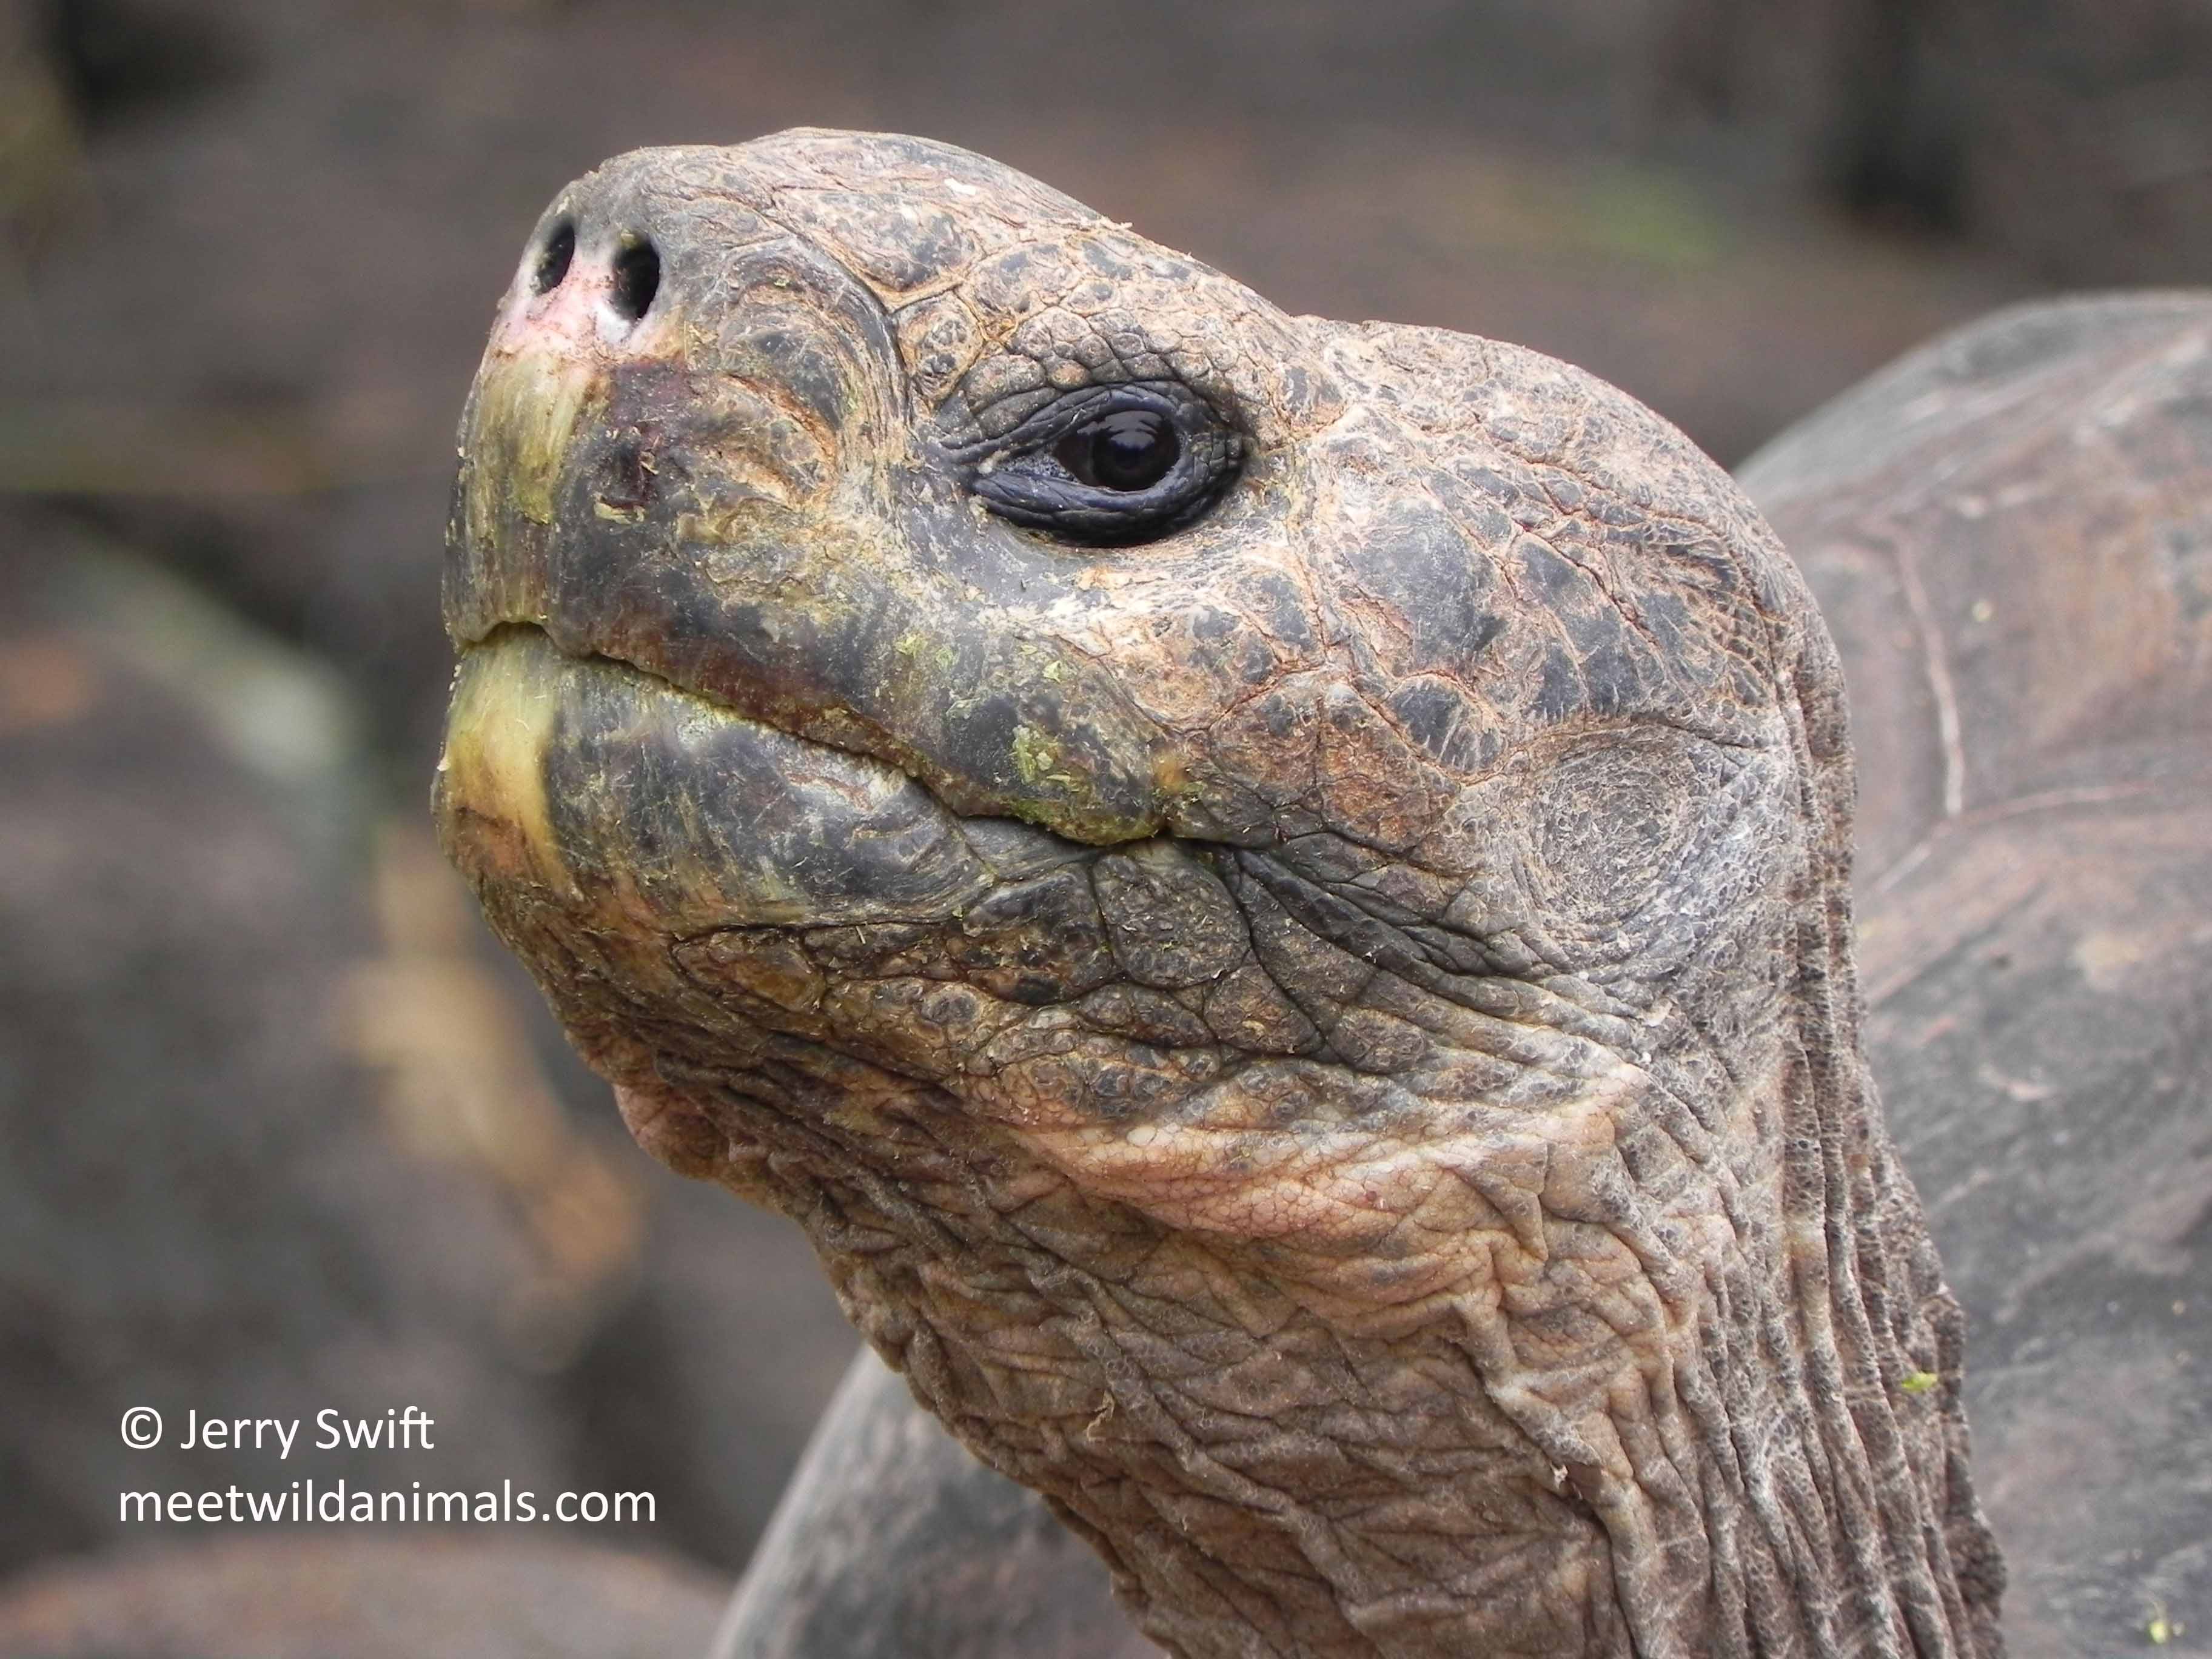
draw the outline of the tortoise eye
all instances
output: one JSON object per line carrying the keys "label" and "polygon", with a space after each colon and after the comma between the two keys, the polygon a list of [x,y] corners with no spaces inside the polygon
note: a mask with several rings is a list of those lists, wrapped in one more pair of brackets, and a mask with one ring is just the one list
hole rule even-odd
{"label": "tortoise eye", "polygon": [[1244,453],[1242,436],[1203,397],[1176,381],[1146,381],[1077,389],[1053,400],[1000,437],[971,441],[944,452],[963,469],[965,484],[991,512],[1019,524],[1082,545],[1114,545],[1152,541],[1188,526],[1212,507],[1234,483]]}
{"label": "tortoise eye", "polygon": [[1086,485],[1124,492],[1146,489],[1165,477],[1181,454],[1182,443],[1166,416],[1153,410],[1123,410],[1080,424],[1053,449],[1054,458],[1074,477]]}

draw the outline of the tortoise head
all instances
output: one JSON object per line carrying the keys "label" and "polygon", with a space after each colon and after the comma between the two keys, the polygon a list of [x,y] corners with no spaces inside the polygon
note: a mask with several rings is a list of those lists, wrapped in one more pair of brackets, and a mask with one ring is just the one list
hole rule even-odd
{"label": "tortoise head", "polygon": [[[436,801],[445,842],[649,1148],[801,1220],[860,1327],[975,1450],[1054,1498],[1105,1553],[1154,1634],[1186,1651],[1436,1652],[1468,1641],[1564,1654],[1802,1627],[1757,1588],[1789,1540],[1705,1540],[1715,1509],[1806,1489],[1850,1409],[1795,1370],[1750,1376],[1729,1355],[1806,1340],[1780,1313],[1827,1229],[1870,1208],[1912,1312],[1862,1356],[1869,1376],[1942,1375],[1942,1393],[1896,1396],[1914,1501],[1979,1525],[1956,1480],[1955,1327],[1858,1068],[1847,942],[1848,763],[1832,655],[1785,556],[1724,475],[1632,399],[1536,354],[1441,332],[1289,318],[1237,283],[989,161],[916,140],[799,131],[737,148],[639,151],[564,190],[531,239],[470,397],[450,538],[446,619],[462,657]],[[1921,1599],[1954,1623],[1960,1600],[1912,1578],[1852,1613]],[[1747,1478],[1731,1424],[1771,1437]],[[1924,1553],[1916,1510],[1878,1524]]]}

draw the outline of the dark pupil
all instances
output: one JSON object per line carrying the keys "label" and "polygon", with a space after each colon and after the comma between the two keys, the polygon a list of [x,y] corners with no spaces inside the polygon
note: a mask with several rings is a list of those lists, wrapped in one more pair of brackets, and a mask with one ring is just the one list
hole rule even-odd
{"label": "dark pupil", "polygon": [[1084,483],[1120,491],[1135,491],[1148,488],[1167,475],[1178,458],[1181,445],[1172,425],[1164,416],[1147,409],[1112,412],[1079,426],[1055,447],[1055,458]]}

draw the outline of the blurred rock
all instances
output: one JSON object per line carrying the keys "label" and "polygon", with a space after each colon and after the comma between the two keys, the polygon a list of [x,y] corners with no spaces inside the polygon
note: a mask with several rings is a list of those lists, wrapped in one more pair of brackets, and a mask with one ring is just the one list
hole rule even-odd
{"label": "blurred rock", "polygon": [[420,1532],[384,1538],[359,1532],[264,1536],[58,1563],[0,1586],[0,1659],[688,1659],[706,1650],[726,1591],[720,1578],[669,1560],[581,1544]]}
{"label": "blurred rock", "polygon": [[744,1579],[711,1659],[1146,1659],[1160,1650],[1137,1632],[1113,1602],[1105,1568],[1089,1546],[1053,1518],[1037,1496],[979,1463],[916,1405],[904,1381],[865,1349],[854,1359]]}
{"label": "blurred rock", "polygon": [[46,244],[66,216],[82,183],[79,126],[57,66],[46,48],[39,14],[28,0],[0,0],[0,272],[6,272],[21,255]]}
{"label": "blurred rock", "polygon": [[[118,1537],[118,1492],[335,1481],[652,1492],[661,1505],[653,1538],[733,1567],[750,1547],[852,1343],[801,1241],[787,1230],[655,1170],[628,1143],[600,1084],[556,1054],[512,965],[487,950],[472,908],[416,816],[383,817],[348,694],[332,675],[257,634],[175,579],[64,523],[0,507],[0,536],[22,552],[0,568],[0,1568]],[[184,1413],[310,1418],[324,1407],[364,1418],[415,1404],[440,1420],[436,1450],[400,1455],[182,1451]],[[171,1419],[167,1447],[134,1453],[119,1441],[121,1413],[143,1404]]]}
{"label": "blurred rock", "polygon": [[[501,1335],[503,1309],[535,1267],[532,1243],[478,1174],[421,1158],[396,1141],[371,1073],[344,1057],[338,1022],[349,975],[379,953],[374,927],[355,886],[365,812],[348,702],[331,680],[242,629],[170,578],[49,526],[16,519],[6,534],[30,556],[0,567],[0,1565],[95,1546],[117,1534],[118,1490],[433,1474],[460,1483],[564,1485],[566,1428],[555,1391]],[[410,1403],[431,1412],[450,1433],[435,1455],[212,1454],[179,1449],[185,1412],[310,1417],[325,1407],[366,1417]],[[165,1448],[133,1453],[117,1432],[123,1410],[143,1404],[173,1419]]]}
{"label": "blurred rock", "polygon": [[94,127],[210,94],[235,81],[246,69],[237,36],[191,0],[15,0],[34,21],[39,44],[80,120]]}
{"label": "blurred rock", "polygon": [[[684,1182],[653,1168],[639,1279],[631,1295],[611,1314],[567,1379],[578,1413],[580,1480],[595,1488],[651,1490],[662,1498],[658,1537],[732,1571],[744,1565],[769,1522],[805,1444],[858,1345],[801,1233],[782,1218],[738,1202],[723,1188]],[[614,1128],[610,1091],[590,1079],[587,1097]]]}
{"label": "blurred rock", "polygon": [[1773,131],[1806,163],[1802,176],[1855,211],[1974,240],[2067,285],[2190,283],[2212,279],[2212,12],[2195,0],[1677,0],[1666,58],[1673,87],[1711,113]]}

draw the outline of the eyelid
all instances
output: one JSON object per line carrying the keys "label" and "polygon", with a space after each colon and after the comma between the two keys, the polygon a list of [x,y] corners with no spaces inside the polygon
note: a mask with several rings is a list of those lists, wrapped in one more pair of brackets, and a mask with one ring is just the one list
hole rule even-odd
{"label": "eyelid", "polygon": [[945,446],[945,453],[956,462],[970,463],[994,456],[999,463],[1049,447],[1087,420],[1115,409],[1137,406],[1152,409],[1168,416],[1181,432],[1189,430],[1181,415],[1200,410],[1217,422],[1222,418],[1197,394],[1174,383],[1136,382],[1097,384],[1073,390],[1033,412],[1005,433],[995,436],[979,436]]}
{"label": "eyelid", "polygon": [[[938,453],[961,471],[965,487],[988,510],[1013,524],[1079,546],[1127,545],[1157,540],[1187,526],[1207,511],[1235,481],[1247,451],[1242,433],[1208,399],[1178,381],[1137,381],[1074,387],[1030,413],[1005,433],[940,443]],[[1152,410],[1168,420],[1182,440],[1182,453],[1155,484],[1129,492],[1084,483],[1053,455],[1056,445],[1085,422],[1132,408]]]}

